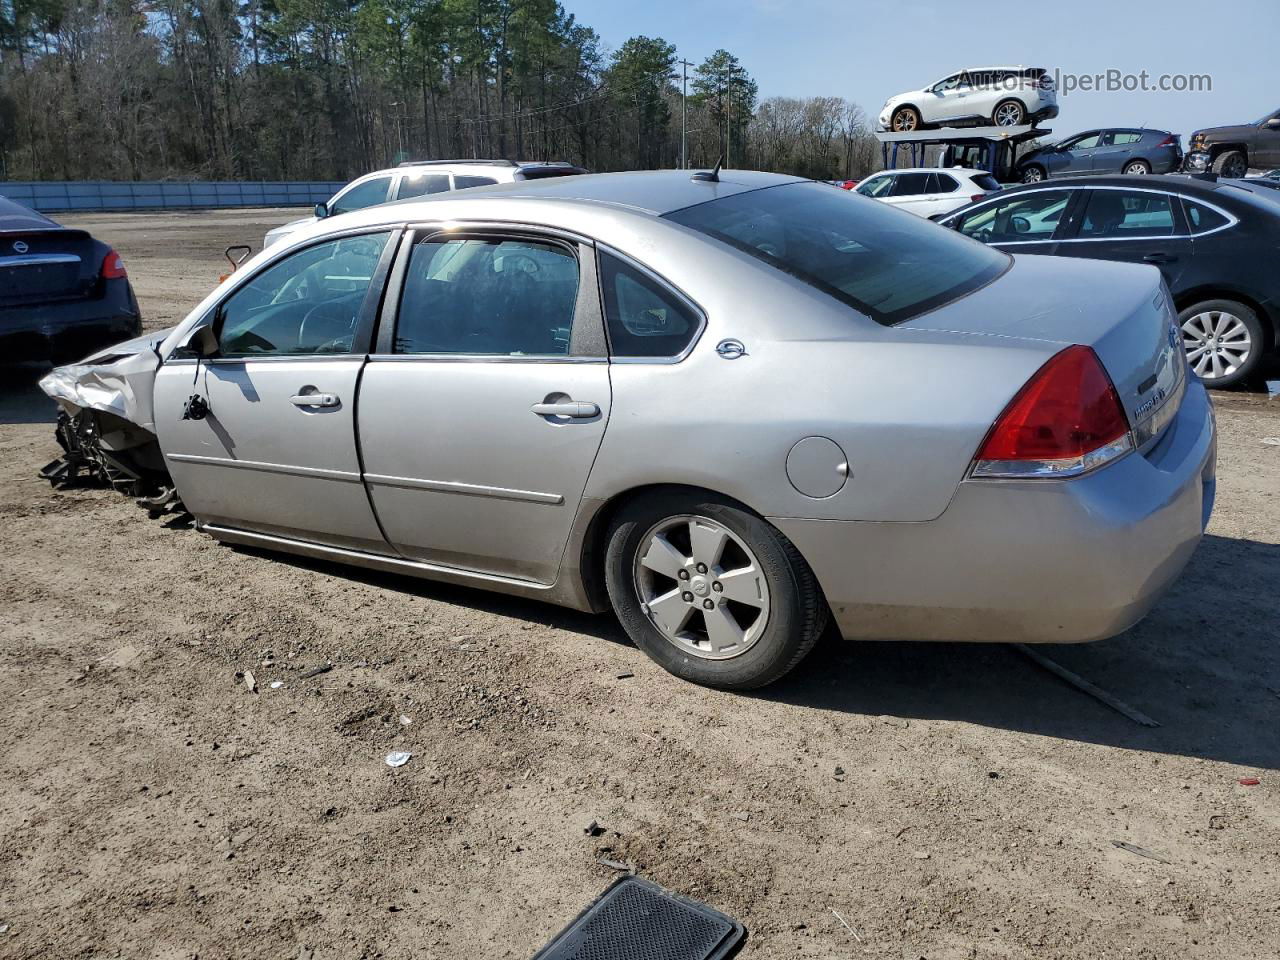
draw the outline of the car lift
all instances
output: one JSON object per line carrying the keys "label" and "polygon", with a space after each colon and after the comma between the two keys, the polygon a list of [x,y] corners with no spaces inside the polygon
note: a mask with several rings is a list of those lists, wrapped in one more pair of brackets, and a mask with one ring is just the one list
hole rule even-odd
{"label": "car lift", "polygon": [[[943,146],[954,161],[959,161],[957,154],[972,148],[975,161],[971,167],[984,169],[999,179],[1001,169],[1012,170],[1018,145],[1049,135],[1052,131],[1029,124],[1013,126],[992,126],[965,128],[947,128],[906,132],[876,132],[875,137],[881,142],[883,169],[894,169],[898,167],[899,147],[908,147],[912,167],[922,167],[925,146]],[[1000,157],[1005,150],[1008,156]]]}

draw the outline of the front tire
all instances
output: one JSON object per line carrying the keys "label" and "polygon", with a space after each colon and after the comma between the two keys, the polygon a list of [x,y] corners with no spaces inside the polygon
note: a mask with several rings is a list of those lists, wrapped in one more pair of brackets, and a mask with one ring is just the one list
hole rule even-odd
{"label": "front tire", "polygon": [[1245,177],[1248,171],[1248,164],[1245,156],[1241,151],[1231,150],[1222,153],[1213,160],[1212,170],[1220,176],[1231,179],[1237,179]]}
{"label": "front tire", "polygon": [[1026,107],[1020,100],[1010,99],[997,104],[993,112],[992,121],[994,125],[1003,127],[1023,125],[1026,121]]}
{"label": "front tire", "polygon": [[813,573],[793,545],[764,519],[712,494],[652,493],[624,506],[610,529],[605,560],[606,585],[611,604],[628,635],[639,648],[667,671],[692,683],[729,690],[755,690],[780,678],[796,666],[813,647],[825,627],[829,611]]}
{"label": "front tire", "polygon": [[921,118],[919,113],[914,107],[900,107],[893,112],[890,125],[893,132],[913,132],[921,127]]}
{"label": "front tire", "polygon": [[1135,160],[1126,164],[1121,172],[1126,175],[1148,175],[1152,172],[1149,164],[1142,160]]}
{"label": "front tire", "polygon": [[1211,388],[1225,388],[1244,382],[1256,371],[1265,349],[1265,333],[1257,314],[1243,303],[1224,299],[1214,299],[1193,304],[1180,311],[1179,318],[1185,351],[1190,365],[1197,375]]}
{"label": "front tire", "polygon": [[1046,172],[1042,167],[1035,165],[1031,165],[1024,169],[1021,180],[1023,184],[1038,183],[1046,179]]}

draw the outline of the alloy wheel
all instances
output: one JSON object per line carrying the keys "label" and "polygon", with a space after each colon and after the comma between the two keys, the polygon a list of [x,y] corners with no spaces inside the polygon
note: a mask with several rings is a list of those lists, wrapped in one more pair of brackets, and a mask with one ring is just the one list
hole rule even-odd
{"label": "alloy wheel", "polygon": [[1233,374],[1249,360],[1253,346],[1249,330],[1242,319],[1229,312],[1217,310],[1208,310],[1193,315],[1182,323],[1183,344],[1190,364],[1197,375],[1206,380],[1214,380]]}
{"label": "alloy wheel", "polygon": [[900,132],[908,132],[913,131],[916,127],[916,117],[915,113],[909,110],[903,110],[894,116],[893,121],[894,130]]}
{"label": "alloy wheel", "polygon": [[995,120],[997,125],[1002,126],[1010,126],[1019,124],[1023,118],[1023,110],[1018,104],[1012,103],[1005,103],[998,107],[995,114]]}
{"label": "alloy wheel", "polygon": [[1037,183],[1042,181],[1043,177],[1039,168],[1032,167],[1026,170],[1023,175],[1022,180],[1023,183]]}
{"label": "alloy wheel", "polygon": [[770,594],[766,576],[750,547],[727,527],[705,516],[681,515],[664,519],[643,535],[632,566],[634,586],[645,616],[666,639],[685,652],[702,659],[721,660],[742,655],[758,641],[767,624],[770,610]]}

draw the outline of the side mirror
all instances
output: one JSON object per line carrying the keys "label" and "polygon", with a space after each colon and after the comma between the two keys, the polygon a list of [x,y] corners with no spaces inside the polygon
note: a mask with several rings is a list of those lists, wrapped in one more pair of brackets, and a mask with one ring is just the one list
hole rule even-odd
{"label": "side mirror", "polygon": [[315,204],[314,210],[314,214],[317,219],[326,219],[329,215],[329,210],[327,204],[323,202]]}
{"label": "side mirror", "polygon": [[1280,117],[1273,117],[1266,122],[1265,126],[1270,129],[1280,129]]}
{"label": "side mirror", "polygon": [[1015,233],[1020,234],[1030,233],[1031,227],[1030,221],[1025,217],[1016,215],[1011,218],[1011,222]]}
{"label": "side mirror", "polygon": [[213,327],[206,325],[192,330],[182,342],[178,345],[178,349],[190,352],[201,358],[208,358],[214,356],[218,351],[218,341]]}

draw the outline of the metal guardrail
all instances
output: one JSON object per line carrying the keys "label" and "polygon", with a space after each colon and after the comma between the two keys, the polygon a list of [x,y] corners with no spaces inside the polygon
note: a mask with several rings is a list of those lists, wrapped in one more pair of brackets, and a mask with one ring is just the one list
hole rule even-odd
{"label": "metal guardrail", "polygon": [[43,212],[123,211],[151,209],[188,209],[269,206],[309,206],[328,200],[346,182],[291,182],[205,181],[183,182],[145,181],[128,182],[112,181],[0,181],[0,195],[29,208]]}

